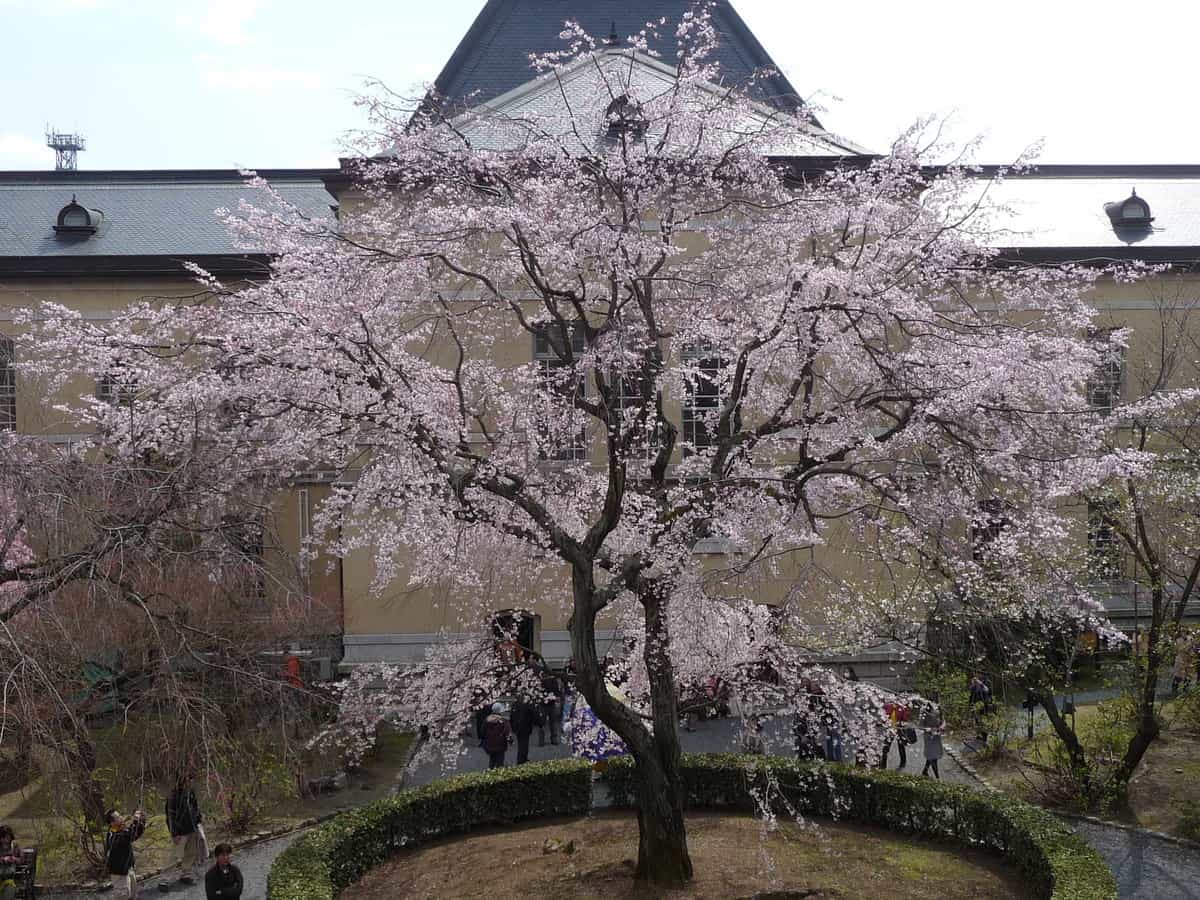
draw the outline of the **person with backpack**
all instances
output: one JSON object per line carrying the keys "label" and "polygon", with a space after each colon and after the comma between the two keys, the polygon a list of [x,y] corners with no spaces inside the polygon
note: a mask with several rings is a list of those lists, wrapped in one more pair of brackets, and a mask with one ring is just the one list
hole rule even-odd
{"label": "person with backpack", "polygon": [[168,828],[176,849],[176,857],[182,871],[179,881],[189,885],[195,884],[207,863],[208,847],[201,814],[195,792],[190,788],[187,777],[180,776],[166,802],[165,812]]}
{"label": "person with backpack", "polygon": [[109,874],[124,879],[127,900],[135,900],[138,894],[133,843],[141,837],[145,830],[145,813],[139,808],[128,820],[113,808],[104,813],[109,829],[104,838],[105,858]]}
{"label": "person with backpack", "polygon": [[916,741],[916,731],[909,725],[910,713],[907,705],[898,698],[884,704],[884,712],[888,720],[881,760],[879,765],[879,769],[886,769],[891,746],[894,740],[897,747],[899,758],[898,770],[905,769],[907,764],[907,744]]}
{"label": "person with backpack", "polygon": [[215,862],[205,875],[205,884],[206,900],[240,900],[243,889],[243,876],[237,866],[232,863],[233,848],[228,842],[216,845],[214,852]]}
{"label": "person with backpack", "polygon": [[503,706],[499,703],[494,703],[485,723],[484,736],[481,742],[481,746],[489,755],[489,769],[504,767],[506,753],[509,745],[512,741],[512,732],[509,723],[503,716]]}

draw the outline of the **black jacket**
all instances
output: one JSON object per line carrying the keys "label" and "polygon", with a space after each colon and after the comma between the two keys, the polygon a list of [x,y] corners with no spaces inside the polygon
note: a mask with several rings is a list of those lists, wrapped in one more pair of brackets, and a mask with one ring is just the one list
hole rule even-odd
{"label": "black jacket", "polygon": [[225,870],[218,864],[212,866],[206,874],[205,880],[206,900],[240,900],[243,888],[243,877],[236,865],[230,864]]}
{"label": "black jacket", "polygon": [[532,733],[537,717],[534,707],[528,703],[520,702],[515,705],[511,714],[511,724],[513,732],[519,737],[527,737]]}
{"label": "black jacket", "polygon": [[128,826],[118,831],[109,830],[105,837],[104,845],[109,874],[124,876],[128,874],[130,870],[134,868],[134,857],[133,842],[140,838],[144,831],[144,823],[135,819],[130,822]]}
{"label": "black jacket", "polygon": [[202,818],[195,792],[191,790],[176,789],[171,794],[166,802],[165,813],[169,832],[173,838],[192,834],[202,822]]}

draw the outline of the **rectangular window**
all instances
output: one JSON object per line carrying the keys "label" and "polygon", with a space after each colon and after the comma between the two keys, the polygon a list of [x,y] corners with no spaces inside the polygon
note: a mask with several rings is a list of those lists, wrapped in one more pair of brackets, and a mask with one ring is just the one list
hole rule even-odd
{"label": "rectangular window", "polygon": [[633,427],[645,403],[648,407],[645,411],[645,420],[637,425],[627,455],[629,459],[650,460],[657,454],[659,444],[657,424],[656,397],[652,395],[648,401],[643,400],[646,379],[639,373],[614,375],[618,406],[623,418],[622,430]]}
{"label": "rectangular window", "polygon": [[304,590],[308,592],[310,584],[310,566],[308,545],[311,532],[310,494],[308,489],[298,489],[299,540],[299,555],[301,583]]}
{"label": "rectangular window", "polygon": [[1103,580],[1115,578],[1119,574],[1120,560],[1120,547],[1114,519],[1114,505],[1110,502],[1099,502],[1089,501],[1087,509],[1088,519],[1088,558],[1090,570],[1093,576]]}
{"label": "rectangular window", "polygon": [[972,524],[972,554],[975,561],[982,562],[989,556],[989,549],[1000,537],[1008,523],[1001,498],[991,497],[981,503],[975,520]]}
{"label": "rectangular window", "polygon": [[[540,327],[534,336],[534,359],[538,369],[540,434],[535,437],[539,443],[539,455],[542,459],[562,461],[577,461],[586,459],[585,413],[575,406],[576,399],[584,396],[586,387],[583,375],[577,368],[574,374],[564,358],[566,351],[561,328],[554,322]],[[571,356],[577,361],[585,349],[585,336],[582,328],[569,328]]]}
{"label": "rectangular window", "polygon": [[137,386],[125,376],[117,372],[111,372],[103,375],[96,383],[96,398],[112,406],[132,407],[137,395]]}
{"label": "rectangular window", "polygon": [[267,600],[265,573],[265,533],[261,523],[252,519],[240,520],[232,518],[226,520],[222,529],[231,553],[231,566],[226,567],[225,574],[233,577],[240,585],[245,601],[261,606]]}
{"label": "rectangular window", "polygon": [[686,383],[681,416],[685,456],[712,446],[716,443],[716,417],[723,401],[719,380],[720,373],[726,363],[718,357],[705,357],[692,360],[695,371]]}
{"label": "rectangular window", "polygon": [[1087,399],[1090,406],[1103,414],[1110,412],[1120,401],[1124,360],[1124,349],[1112,342],[1113,328],[1103,330],[1094,330],[1089,333],[1089,343],[1102,354],[1102,359],[1087,382]]}
{"label": "rectangular window", "polygon": [[16,395],[15,350],[13,340],[0,334],[0,431],[10,431],[16,429]]}

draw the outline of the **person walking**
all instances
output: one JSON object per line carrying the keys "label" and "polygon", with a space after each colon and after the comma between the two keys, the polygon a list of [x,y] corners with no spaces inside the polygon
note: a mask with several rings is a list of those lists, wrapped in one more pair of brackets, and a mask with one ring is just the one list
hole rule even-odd
{"label": "person walking", "polygon": [[533,705],[521,699],[514,705],[511,715],[511,725],[512,731],[516,738],[517,752],[516,765],[522,765],[528,761],[530,738],[535,725],[536,711]]}
{"label": "person walking", "polygon": [[944,718],[937,702],[931,702],[924,711],[921,720],[921,724],[923,732],[923,752],[925,761],[921,776],[928,776],[931,772],[934,778],[940,780],[939,761],[944,754]]}
{"label": "person walking", "polygon": [[490,714],[486,718],[482,745],[489,757],[489,769],[504,767],[507,749],[512,740],[512,734],[509,722],[503,717],[503,706],[499,703],[493,703]]}
{"label": "person walking", "polygon": [[166,802],[165,811],[168,829],[174,842],[176,859],[182,871],[179,880],[188,885],[195,884],[207,863],[208,857],[208,847],[201,814],[195,792],[190,786],[188,777],[180,775]]}
{"label": "person walking", "polygon": [[561,732],[563,685],[561,679],[547,668],[542,672],[541,683],[543,698],[541,704],[541,717],[537,724],[539,739],[538,746],[546,746],[545,734],[548,729],[551,744],[556,745],[560,742]]}
{"label": "person walking", "polygon": [[233,847],[227,843],[221,843],[214,848],[215,862],[205,875],[205,884],[206,900],[240,900],[243,889],[243,876],[237,866],[232,863]]}
{"label": "person walking", "polygon": [[894,739],[897,746],[899,758],[898,770],[906,769],[907,762],[907,753],[906,748],[911,739],[915,740],[915,733],[908,724],[910,716],[909,708],[898,698],[885,703],[884,711],[888,721],[881,760],[878,768],[886,770],[891,747]]}
{"label": "person walking", "polygon": [[105,820],[109,827],[104,840],[105,856],[109,874],[124,879],[127,900],[135,900],[138,894],[133,843],[141,837],[145,830],[145,813],[139,808],[128,820],[113,808],[105,812]]}

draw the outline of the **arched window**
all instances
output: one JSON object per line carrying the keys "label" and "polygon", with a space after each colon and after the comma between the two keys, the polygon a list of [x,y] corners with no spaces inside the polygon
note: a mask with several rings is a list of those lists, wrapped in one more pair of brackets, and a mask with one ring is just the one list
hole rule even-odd
{"label": "arched window", "polygon": [[1136,194],[1136,189],[1133,189],[1130,196],[1122,201],[1105,204],[1105,210],[1115,228],[1148,228],[1153,219],[1148,203]]}
{"label": "arched window", "polygon": [[635,101],[625,93],[611,101],[604,114],[609,138],[615,140],[625,137],[634,140],[642,139],[648,129],[648,120],[641,104]]}
{"label": "arched window", "polygon": [[60,210],[54,230],[58,235],[87,235],[94,234],[98,229],[104,214],[98,210],[88,208],[78,203],[74,194],[71,201]]}

